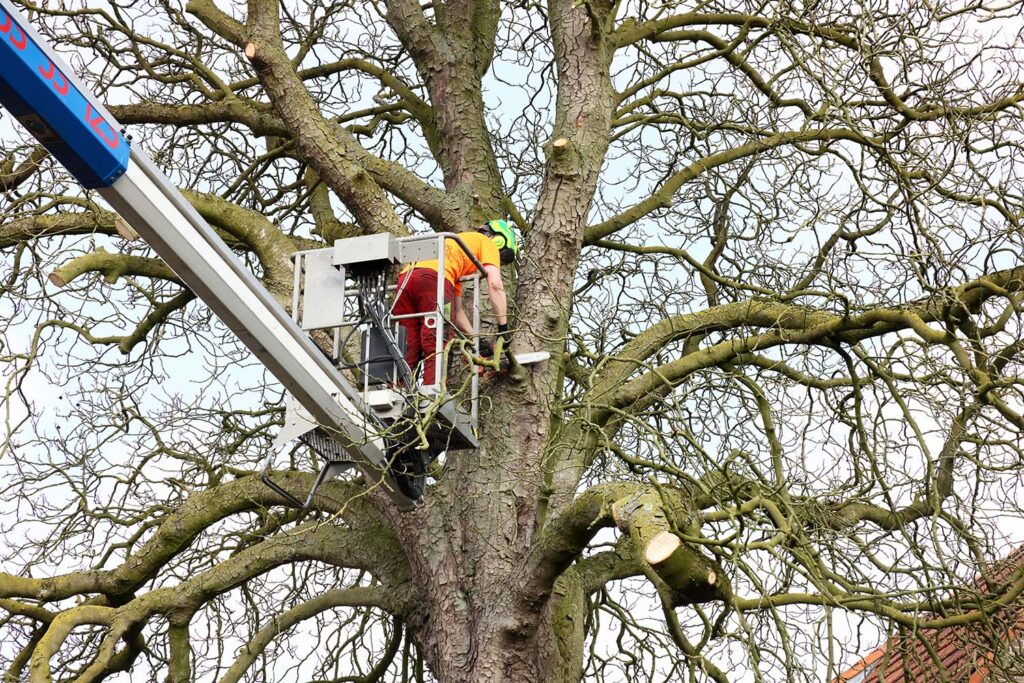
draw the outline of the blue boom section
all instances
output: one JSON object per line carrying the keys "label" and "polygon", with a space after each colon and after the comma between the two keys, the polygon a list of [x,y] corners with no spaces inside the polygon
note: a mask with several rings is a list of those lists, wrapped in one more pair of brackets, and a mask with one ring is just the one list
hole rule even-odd
{"label": "blue boom section", "polygon": [[119,132],[115,121],[107,119],[61,70],[33,37],[33,33],[5,3],[0,3],[0,103],[86,188],[108,187],[127,170],[129,159],[129,144]]}

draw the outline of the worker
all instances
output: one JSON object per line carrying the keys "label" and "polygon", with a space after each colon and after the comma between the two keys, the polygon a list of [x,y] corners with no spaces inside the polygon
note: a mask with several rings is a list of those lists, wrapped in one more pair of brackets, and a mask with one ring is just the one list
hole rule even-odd
{"label": "worker", "polygon": [[[478,227],[477,232],[460,233],[459,237],[476,259],[482,264],[488,287],[488,294],[498,325],[498,334],[507,342],[509,333],[506,296],[499,267],[514,262],[518,254],[518,244],[513,231],[505,220],[492,220]],[[438,311],[438,259],[413,262],[400,272],[397,290],[398,295],[391,313],[397,317],[420,313],[434,313]],[[477,267],[454,239],[445,239],[444,262],[444,296],[443,313],[465,334],[472,335],[474,330],[461,302],[462,286],[459,279],[477,273]],[[413,370],[424,360],[424,386],[437,384],[436,367],[437,340],[434,319],[427,315],[398,319],[406,331],[406,360]]]}

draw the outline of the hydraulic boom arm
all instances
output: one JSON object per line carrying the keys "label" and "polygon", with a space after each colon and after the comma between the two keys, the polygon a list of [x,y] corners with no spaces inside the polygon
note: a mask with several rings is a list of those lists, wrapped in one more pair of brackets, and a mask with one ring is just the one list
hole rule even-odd
{"label": "hydraulic boom arm", "polygon": [[358,393],[247,269],[144,153],[130,145],[113,118],[7,0],[0,0],[0,103],[87,188],[95,189],[147,242],[189,288],[207,304],[303,406],[339,442],[372,482],[381,482],[398,505],[406,510],[414,504],[388,481],[386,448],[378,427]]}

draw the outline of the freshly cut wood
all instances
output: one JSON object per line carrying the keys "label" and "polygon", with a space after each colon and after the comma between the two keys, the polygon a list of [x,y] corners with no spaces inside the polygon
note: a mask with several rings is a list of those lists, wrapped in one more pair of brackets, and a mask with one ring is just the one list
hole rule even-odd
{"label": "freshly cut wood", "polygon": [[671,552],[658,563],[651,563],[653,569],[666,584],[679,594],[679,600],[684,601],[702,595],[714,595],[717,574],[712,564],[701,554],[679,543],[675,550]]}
{"label": "freshly cut wood", "polygon": [[139,239],[140,235],[120,216],[116,216],[115,221],[115,228],[117,233],[123,238],[128,241],[135,241]]}
{"label": "freshly cut wood", "polygon": [[554,140],[552,144],[555,149],[561,149],[565,148],[568,144],[569,140],[565,137]]}
{"label": "freshly cut wood", "polygon": [[245,45],[244,53],[247,58],[251,59],[255,57],[257,50],[255,43],[250,42]]}
{"label": "freshly cut wood", "polygon": [[703,555],[697,547],[688,545],[670,529],[675,528],[669,521],[661,494],[654,491],[647,491],[622,498],[612,504],[612,516],[617,526],[630,536],[636,548],[641,548],[644,560],[650,565],[654,572],[672,591],[672,601],[675,606],[703,602],[728,596],[731,590],[727,580],[719,582],[716,564]]}
{"label": "freshly cut wood", "polygon": [[661,531],[649,542],[645,550],[645,558],[647,562],[653,566],[661,563],[668,559],[679,547],[682,542],[676,535],[668,531]]}

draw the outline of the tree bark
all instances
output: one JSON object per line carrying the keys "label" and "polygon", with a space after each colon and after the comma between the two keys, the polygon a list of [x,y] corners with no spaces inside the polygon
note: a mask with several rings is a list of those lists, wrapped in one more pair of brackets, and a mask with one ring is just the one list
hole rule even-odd
{"label": "tree bark", "polygon": [[[518,326],[512,341],[514,350],[550,350],[553,359],[525,373],[486,383],[482,390],[490,409],[477,451],[449,455],[443,479],[432,491],[424,511],[395,520],[417,576],[426,584],[427,610],[410,627],[420,643],[433,674],[443,683],[459,681],[525,682],[578,680],[581,668],[584,591],[578,579],[563,582],[555,599],[524,600],[518,589],[544,515],[546,446],[551,432],[552,397],[560,394],[563,374],[560,358],[568,325],[572,283],[600,167],[607,151],[614,94],[608,73],[610,58],[606,44],[607,7],[596,8],[603,18],[596,23],[590,10],[568,0],[553,0],[548,11],[559,75],[557,112],[547,169],[538,210],[528,234],[523,258],[529,264],[517,286]],[[480,79],[488,64],[470,60],[455,65],[439,59],[423,35],[417,64],[427,83],[438,115],[438,141],[449,194],[471,191],[477,198],[468,204],[468,213],[478,221],[497,209],[502,191],[483,119]],[[460,44],[478,49],[486,40],[486,31],[453,36],[446,30],[446,40],[466,39]],[[400,25],[414,9],[396,1],[388,22]]]}

